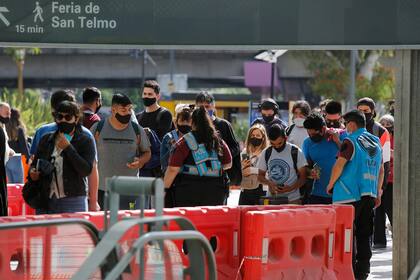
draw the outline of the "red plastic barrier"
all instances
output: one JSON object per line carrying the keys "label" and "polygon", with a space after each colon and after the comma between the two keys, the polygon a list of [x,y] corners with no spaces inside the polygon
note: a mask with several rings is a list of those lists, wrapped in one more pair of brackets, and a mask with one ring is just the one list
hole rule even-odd
{"label": "red plastic barrier", "polygon": [[8,191],[8,212],[9,216],[31,215],[35,214],[35,209],[31,208],[30,206],[26,204],[22,196],[22,191],[23,185],[19,184],[9,184],[7,185]]}
{"label": "red plastic barrier", "polygon": [[353,267],[352,269],[353,232],[354,208],[350,205],[333,205],[336,212],[336,230],[334,258],[334,270],[336,274],[338,279],[342,280],[354,280]]}
{"label": "red plastic barrier", "polygon": [[244,279],[254,280],[261,279],[337,279],[333,269],[334,234],[335,228],[335,209],[297,208],[293,209],[260,211],[252,211],[245,214],[244,229],[245,233],[244,262]]}

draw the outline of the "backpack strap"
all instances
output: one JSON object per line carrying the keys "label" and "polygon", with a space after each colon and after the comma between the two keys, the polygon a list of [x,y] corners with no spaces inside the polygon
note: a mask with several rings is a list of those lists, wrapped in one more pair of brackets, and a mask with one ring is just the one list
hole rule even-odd
{"label": "backpack strap", "polygon": [[189,149],[192,151],[196,151],[199,147],[199,146],[193,134],[192,133],[188,133],[183,136],[183,137],[185,140]]}
{"label": "backpack strap", "polygon": [[102,129],[103,129],[106,119],[103,119],[99,121],[96,127],[95,133],[94,136],[95,140],[98,141],[99,137],[100,134]]}
{"label": "backpack strap", "polygon": [[176,130],[172,130],[171,133],[172,138],[176,143],[179,139],[179,138],[178,134]]}
{"label": "backpack strap", "polygon": [[297,169],[298,153],[298,148],[294,145],[292,145],[291,150],[291,155],[295,171],[297,176],[299,176],[298,167]]}
{"label": "backpack strap", "polygon": [[373,133],[372,134],[377,137],[380,137],[379,133],[380,134],[379,128],[380,128],[378,124],[375,122],[374,122],[372,130]]}
{"label": "backpack strap", "polygon": [[269,146],[265,152],[265,159],[266,165],[268,168],[268,162],[271,156],[273,148],[271,145],[270,148]]}
{"label": "backpack strap", "polygon": [[[137,137],[137,144],[140,145],[141,141],[141,137],[140,126],[139,124],[133,121],[131,121],[131,124],[134,131]],[[146,128],[143,128],[145,131],[148,137],[149,137],[150,132],[151,131],[146,131]],[[147,134],[148,132],[149,134]]]}
{"label": "backpack strap", "polygon": [[286,128],[286,135],[289,136],[290,136],[291,133],[295,126],[295,124],[294,124],[290,125],[290,126]]}

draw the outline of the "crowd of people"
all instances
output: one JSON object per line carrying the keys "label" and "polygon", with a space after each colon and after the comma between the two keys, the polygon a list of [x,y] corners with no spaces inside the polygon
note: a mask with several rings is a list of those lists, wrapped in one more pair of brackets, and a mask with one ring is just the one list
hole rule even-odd
{"label": "crowd of people", "polygon": [[[259,108],[261,116],[252,123],[242,149],[228,121],[216,116],[216,101],[210,93],[203,91],[196,96],[195,104],[179,104],[175,109],[175,116],[159,105],[160,87],[156,81],[145,81],[142,94],[143,111],[135,115],[132,102],[126,94],[113,94],[110,115],[101,117],[98,113],[103,103],[100,89],[89,87],[83,90],[83,104],[77,104],[73,91],[61,90],[54,92],[51,98],[51,111],[55,122],[38,127],[29,149],[24,125],[20,120],[19,112],[5,103],[0,103],[0,206],[0,215],[7,215],[6,173],[10,183],[23,181],[20,161],[13,159],[15,154],[21,154],[30,166],[25,187],[25,198],[40,214],[103,210],[106,197],[106,179],[115,176],[162,177],[165,188],[165,206],[170,207],[226,204],[230,186],[241,186],[239,205],[272,204],[321,204],[344,203],[355,207],[355,239],[354,270],[357,279],[366,279],[369,273],[372,243],[375,248],[386,247],[385,224],[387,214],[392,225],[393,151],[393,103],[389,113],[376,122],[376,104],[371,98],[362,98],[355,104],[356,109],[343,114],[340,101],[326,100],[314,111],[306,101],[298,101],[293,104],[291,126],[280,119],[277,102],[269,98],[262,101]],[[133,209],[139,206],[138,196],[121,196],[120,209]]]}

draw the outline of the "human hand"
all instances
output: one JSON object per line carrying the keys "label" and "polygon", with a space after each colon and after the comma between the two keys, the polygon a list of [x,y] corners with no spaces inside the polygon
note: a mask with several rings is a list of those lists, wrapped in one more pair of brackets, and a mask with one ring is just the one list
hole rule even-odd
{"label": "human hand", "polygon": [[333,185],[331,185],[329,184],[326,189],[327,194],[332,195],[333,193]]}
{"label": "human hand", "polygon": [[138,157],[135,157],[132,163],[127,163],[127,167],[131,169],[140,169],[142,168],[144,164],[141,162],[140,161]]}
{"label": "human hand", "polygon": [[275,182],[271,181],[269,181],[268,184],[269,190],[271,194],[277,194],[278,188],[277,184]]}
{"label": "human hand", "polygon": [[293,191],[297,188],[296,187],[285,185],[281,187],[277,187],[277,193],[280,194],[288,193]]}
{"label": "human hand", "polygon": [[242,175],[245,177],[247,177],[251,175],[251,169],[250,167],[246,167],[246,168],[242,170]]}
{"label": "human hand", "polygon": [[56,145],[59,149],[64,150],[70,145],[70,143],[66,138],[64,135],[64,133],[60,132],[58,135],[57,139],[56,140]]}
{"label": "human hand", "polygon": [[94,212],[99,211],[101,210],[100,206],[97,201],[90,201],[89,199],[89,211]]}
{"label": "human hand", "polygon": [[339,132],[336,130],[327,129],[326,131],[325,129],[325,133],[328,140],[331,140],[335,142],[336,143],[340,143]]}
{"label": "human hand", "polygon": [[31,168],[30,171],[30,177],[32,181],[38,181],[40,176],[40,172],[35,169],[36,168]]}

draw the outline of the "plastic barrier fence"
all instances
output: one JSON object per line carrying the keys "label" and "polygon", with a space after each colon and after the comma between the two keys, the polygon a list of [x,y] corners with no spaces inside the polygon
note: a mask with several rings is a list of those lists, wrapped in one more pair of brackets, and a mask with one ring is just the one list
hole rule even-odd
{"label": "plastic barrier fence", "polygon": [[23,199],[22,195],[22,191],[23,185],[19,184],[9,184],[7,185],[8,191],[8,212],[9,216],[31,215],[35,214],[35,210],[30,207],[25,202]]}
{"label": "plastic barrier fence", "polygon": [[244,250],[244,279],[337,279],[333,269],[333,263],[335,220],[335,209],[310,209],[297,209],[257,211],[246,212],[244,221],[246,238]]}

